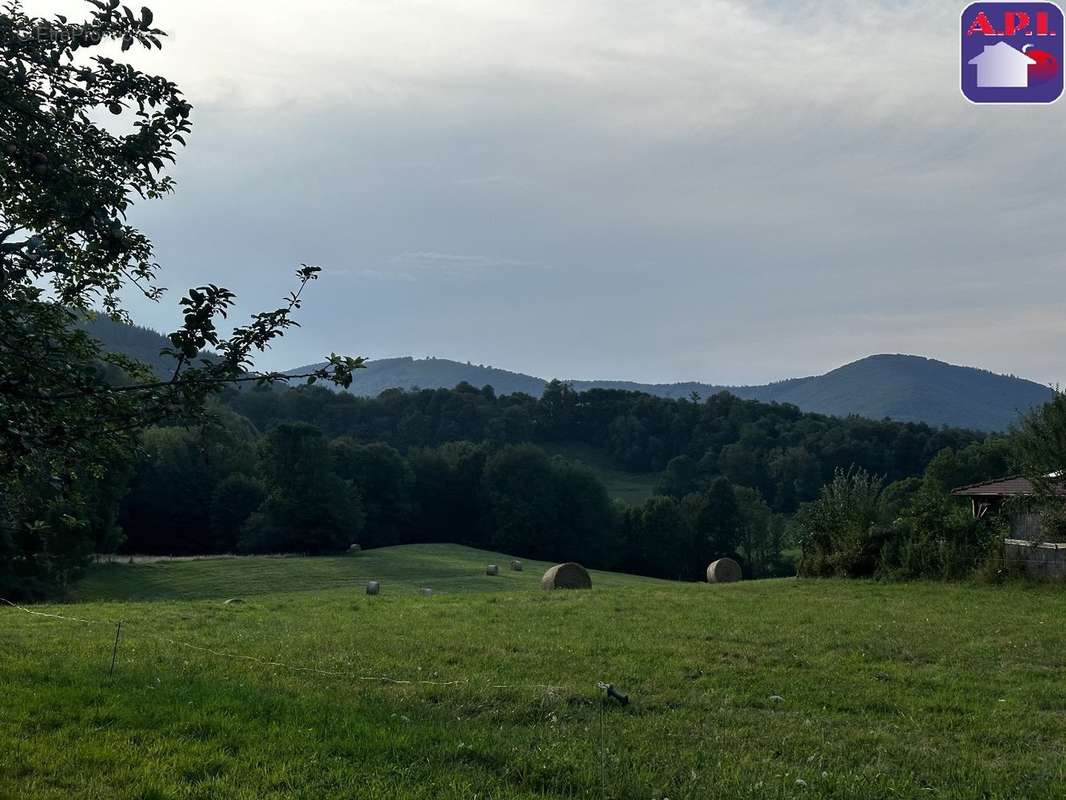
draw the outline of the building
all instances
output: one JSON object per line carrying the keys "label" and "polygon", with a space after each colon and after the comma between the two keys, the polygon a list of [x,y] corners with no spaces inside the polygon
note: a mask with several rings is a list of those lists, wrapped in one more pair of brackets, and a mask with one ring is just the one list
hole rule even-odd
{"label": "building", "polygon": [[[974,519],[980,519],[991,513],[998,512],[1007,501],[1019,498],[1031,498],[1036,494],[1031,480],[1021,476],[1011,476],[995,480],[983,482],[954,489],[951,494],[956,497],[964,497],[970,500]],[[1017,538],[1023,538],[1035,541],[1040,535],[1038,514],[1033,514],[1026,503],[1021,502],[1012,510],[1010,523],[1012,534]]]}
{"label": "building", "polygon": [[[1066,543],[1044,541],[1040,515],[1027,499],[1035,496],[1036,492],[1031,480],[1021,476],[1011,476],[956,488],[951,492],[954,497],[969,498],[975,520],[1000,511],[1008,501],[1013,501],[1009,510],[1009,536],[1004,539],[1004,561],[1024,566],[1027,572],[1035,577],[1066,578]],[[1057,492],[1066,502],[1066,482],[1058,486]],[[1065,474],[1060,471],[1046,476],[1052,479],[1061,479]]]}

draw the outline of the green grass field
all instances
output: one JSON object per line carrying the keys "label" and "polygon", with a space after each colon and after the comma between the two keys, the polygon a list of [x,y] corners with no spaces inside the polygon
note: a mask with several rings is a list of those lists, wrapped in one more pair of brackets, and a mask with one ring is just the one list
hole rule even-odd
{"label": "green grass field", "polygon": [[[1054,586],[992,586],[784,580],[713,586],[594,574],[592,591],[545,593],[537,588],[542,564],[511,574],[505,556],[445,545],[374,550],[352,558],[241,558],[98,567],[80,587],[78,603],[31,607],[34,612],[72,617],[73,621],[0,609],[0,798],[556,798],[1063,798],[1066,789],[1066,594]],[[595,683],[600,680],[614,681],[634,699],[626,708],[601,702]],[[113,679],[108,672],[118,619],[124,622]],[[367,577],[382,580],[382,595],[368,598],[361,589]],[[482,574],[489,560],[504,567],[498,579]]]}

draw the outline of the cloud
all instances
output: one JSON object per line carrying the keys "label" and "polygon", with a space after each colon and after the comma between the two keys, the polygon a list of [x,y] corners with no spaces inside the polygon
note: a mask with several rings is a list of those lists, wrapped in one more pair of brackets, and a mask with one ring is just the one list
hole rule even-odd
{"label": "cloud", "polygon": [[393,270],[383,270],[367,268],[353,270],[333,270],[332,275],[342,275],[381,281],[392,281],[404,283],[411,283],[418,279],[411,273]]}
{"label": "cloud", "polygon": [[[229,282],[249,310],[285,294],[292,265],[307,260],[327,269],[306,304],[313,320],[269,355],[278,367],[309,362],[323,349],[393,354],[441,352],[539,374],[744,383],[823,371],[865,353],[910,351],[1049,381],[1066,379],[1057,347],[1019,347],[1021,341],[1047,341],[1064,309],[1066,228],[1061,224],[1066,168],[1058,154],[1066,124],[1059,108],[974,108],[958,93],[958,7],[922,1],[638,0],[513,0],[383,0],[367,3],[321,0],[297,10],[279,0],[156,0],[156,19],[176,35],[163,54],[137,54],[140,63],[180,82],[196,109],[194,135],[177,171],[180,188],[174,199],[139,206],[137,219],[155,237],[169,286]],[[174,309],[136,308],[151,323]],[[333,288],[330,270],[361,278]]]}
{"label": "cloud", "polygon": [[550,265],[519,259],[503,257],[420,251],[400,253],[392,258],[393,262],[410,270],[415,270],[424,274],[454,276],[474,276],[489,271],[514,270],[544,270],[551,269]]}

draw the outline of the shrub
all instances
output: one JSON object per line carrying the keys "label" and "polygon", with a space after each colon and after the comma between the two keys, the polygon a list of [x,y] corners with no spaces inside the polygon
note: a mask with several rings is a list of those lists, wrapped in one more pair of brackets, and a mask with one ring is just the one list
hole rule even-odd
{"label": "shrub", "polygon": [[883,481],[862,469],[852,468],[848,470],[837,469],[833,480],[822,489],[818,499],[803,506],[797,516],[802,552],[799,568],[800,575],[853,577],[873,575],[877,571],[883,546],[889,534],[881,519],[880,495]]}

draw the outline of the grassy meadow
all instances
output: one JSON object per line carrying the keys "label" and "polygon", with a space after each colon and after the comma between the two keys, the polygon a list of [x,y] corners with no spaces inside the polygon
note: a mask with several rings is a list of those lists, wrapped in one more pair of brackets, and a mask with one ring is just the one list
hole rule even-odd
{"label": "grassy meadow", "polygon": [[[537,588],[543,565],[529,562],[521,574],[507,570],[508,556],[437,545],[390,548],[342,558],[235,558],[98,566],[78,588],[77,602],[29,609],[64,619],[0,609],[0,798],[401,798],[952,798],[1062,798],[1066,792],[1066,594],[1054,586],[996,586],[781,580],[714,586],[595,574],[592,591],[545,593]],[[595,683],[610,680],[633,697],[628,708],[602,701]],[[113,676],[108,677],[117,620],[124,622]],[[370,578],[382,581],[382,595],[368,598],[361,587]],[[502,565],[499,578],[483,575],[489,561]]]}

